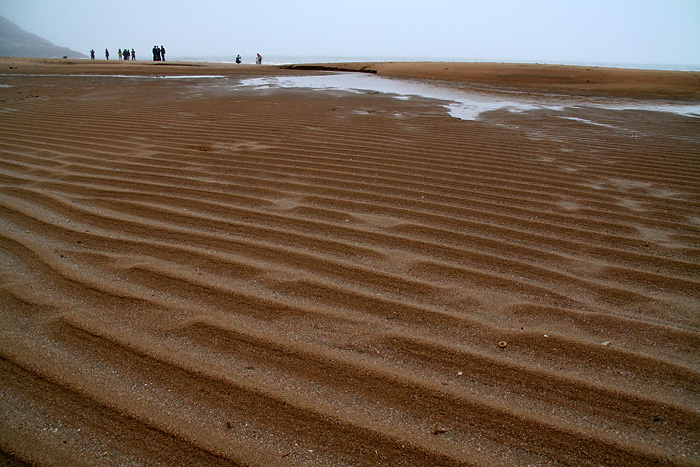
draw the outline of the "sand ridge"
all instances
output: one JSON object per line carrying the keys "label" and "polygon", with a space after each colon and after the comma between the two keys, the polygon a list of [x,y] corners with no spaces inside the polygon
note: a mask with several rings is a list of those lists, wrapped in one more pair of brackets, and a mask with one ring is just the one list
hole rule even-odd
{"label": "sand ridge", "polygon": [[[0,449],[9,463],[47,465],[698,465],[699,455],[700,242],[700,144],[697,118],[655,112],[573,108],[561,111],[491,112],[474,121],[459,121],[434,102],[372,94],[332,94],[294,90],[223,89],[215,79],[135,80],[105,78],[116,65],[14,60],[18,67],[0,81],[0,129]],[[261,67],[171,65],[173,73],[238,76],[318,72]],[[133,73],[161,74],[164,67],[136,64]]]}

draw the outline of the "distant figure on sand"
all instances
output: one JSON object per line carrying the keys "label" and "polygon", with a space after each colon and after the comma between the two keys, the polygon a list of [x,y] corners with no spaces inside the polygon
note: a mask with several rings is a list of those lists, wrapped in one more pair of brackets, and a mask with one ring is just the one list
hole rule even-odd
{"label": "distant figure on sand", "polygon": [[95,58],[95,53],[94,49],[91,49],[90,53],[90,57],[93,61]]}
{"label": "distant figure on sand", "polygon": [[109,60],[109,53],[108,49],[105,49],[105,54],[106,60]]}
{"label": "distant figure on sand", "polygon": [[123,56],[122,51],[121,49],[118,49],[118,54],[119,60],[122,60]]}
{"label": "distant figure on sand", "polygon": [[153,61],[160,61],[160,50],[155,44],[152,50],[153,56]]}
{"label": "distant figure on sand", "polygon": [[256,63],[257,64],[262,64],[262,61],[263,57],[258,53],[257,52]]}
{"label": "distant figure on sand", "polygon": [[124,49],[123,56],[125,61],[128,61],[130,58],[130,53],[128,49]]}
{"label": "distant figure on sand", "polygon": [[135,51],[132,47],[131,54],[131,60],[136,60],[135,55],[136,57]]}
{"label": "distant figure on sand", "polygon": [[238,55],[237,56],[235,60],[236,63],[239,64],[241,63],[241,58],[240,54]]}
{"label": "distant figure on sand", "polygon": [[161,60],[164,61],[165,61],[165,53],[166,53],[165,49],[162,44],[160,47],[160,52]]}

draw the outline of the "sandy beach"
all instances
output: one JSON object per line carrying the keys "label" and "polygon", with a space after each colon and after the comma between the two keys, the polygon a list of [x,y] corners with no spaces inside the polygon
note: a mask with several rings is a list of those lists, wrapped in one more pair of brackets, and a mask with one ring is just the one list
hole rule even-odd
{"label": "sandy beach", "polygon": [[[700,466],[700,117],[658,110],[658,105],[700,105],[700,74],[539,65],[420,63],[327,64],[324,68],[362,71],[489,95],[556,96],[558,107],[483,112],[475,120],[459,120],[434,98],[398,98],[386,93],[240,86],[241,79],[324,75],[320,69],[243,65],[0,58],[0,465],[171,466],[179,465],[298,466]],[[621,100],[635,108],[615,108]]]}

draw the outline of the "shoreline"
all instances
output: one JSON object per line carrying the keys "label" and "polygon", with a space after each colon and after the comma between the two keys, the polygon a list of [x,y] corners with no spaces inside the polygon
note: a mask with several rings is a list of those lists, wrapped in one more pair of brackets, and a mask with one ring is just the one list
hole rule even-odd
{"label": "shoreline", "polygon": [[299,74],[313,72],[362,72],[397,78],[445,81],[459,87],[475,86],[495,89],[566,94],[580,96],[598,96],[625,97],[645,99],[700,100],[700,72],[648,70],[561,65],[442,62],[368,62],[279,65],[262,65],[203,62],[169,62],[50,59],[37,59],[0,57],[0,73],[8,75],[41,73],[88,74],[113,74],[118,70],[119,74],[136,75],[200,75],[204,74],[243,75]]}

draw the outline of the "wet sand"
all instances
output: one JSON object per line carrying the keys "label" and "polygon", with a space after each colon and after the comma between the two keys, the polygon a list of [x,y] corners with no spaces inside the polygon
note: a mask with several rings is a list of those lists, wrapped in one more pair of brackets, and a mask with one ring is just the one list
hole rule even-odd
{"label": "wet sand", "polygon": [[368,63],[343,63],[300,65],[287,66],[293,69],[329,69],[375,73],[379,75],[404,78],[417,78],[446,81],[467,87],[479,86],[483,89],[524,91],[548,93],[561,93],[569,95],[630,97],[650,99],[700,99],[700,72],[663,71],[657,70],[624,69],[589,66],[490,63],[406,62]]}
{"label": "wet sand", "polygon": [[[385,94],[235,87],[238,80],[265,75],[307,75],[320,71],[212,64],[168,64],[10,59],[0,59],[0,463],[8,465],[270,465],[291,466],[700,465],[700,318],[700,118],[640,110],[611,110],[580,105],[588,84],[540,82],[546,68],[511,66],[511,81],[486,75],[428,76],[425,69],[444,65],[370,64],[379,75],[450,80],[451,86],[577,95],[575,108],[485,112],[472,122],[455,119],[436,101],[419,97],[400,100]],[[651,88],[638,88],[635,71],[617,72],[590,95],[647,99]],[[691,74],[664,73],[655,84],[654,99],[694,100]],[[224,75],[220,78],[149,79],[170,75]],[[141,75],[145,78],[116,78],[107,75]]]}

